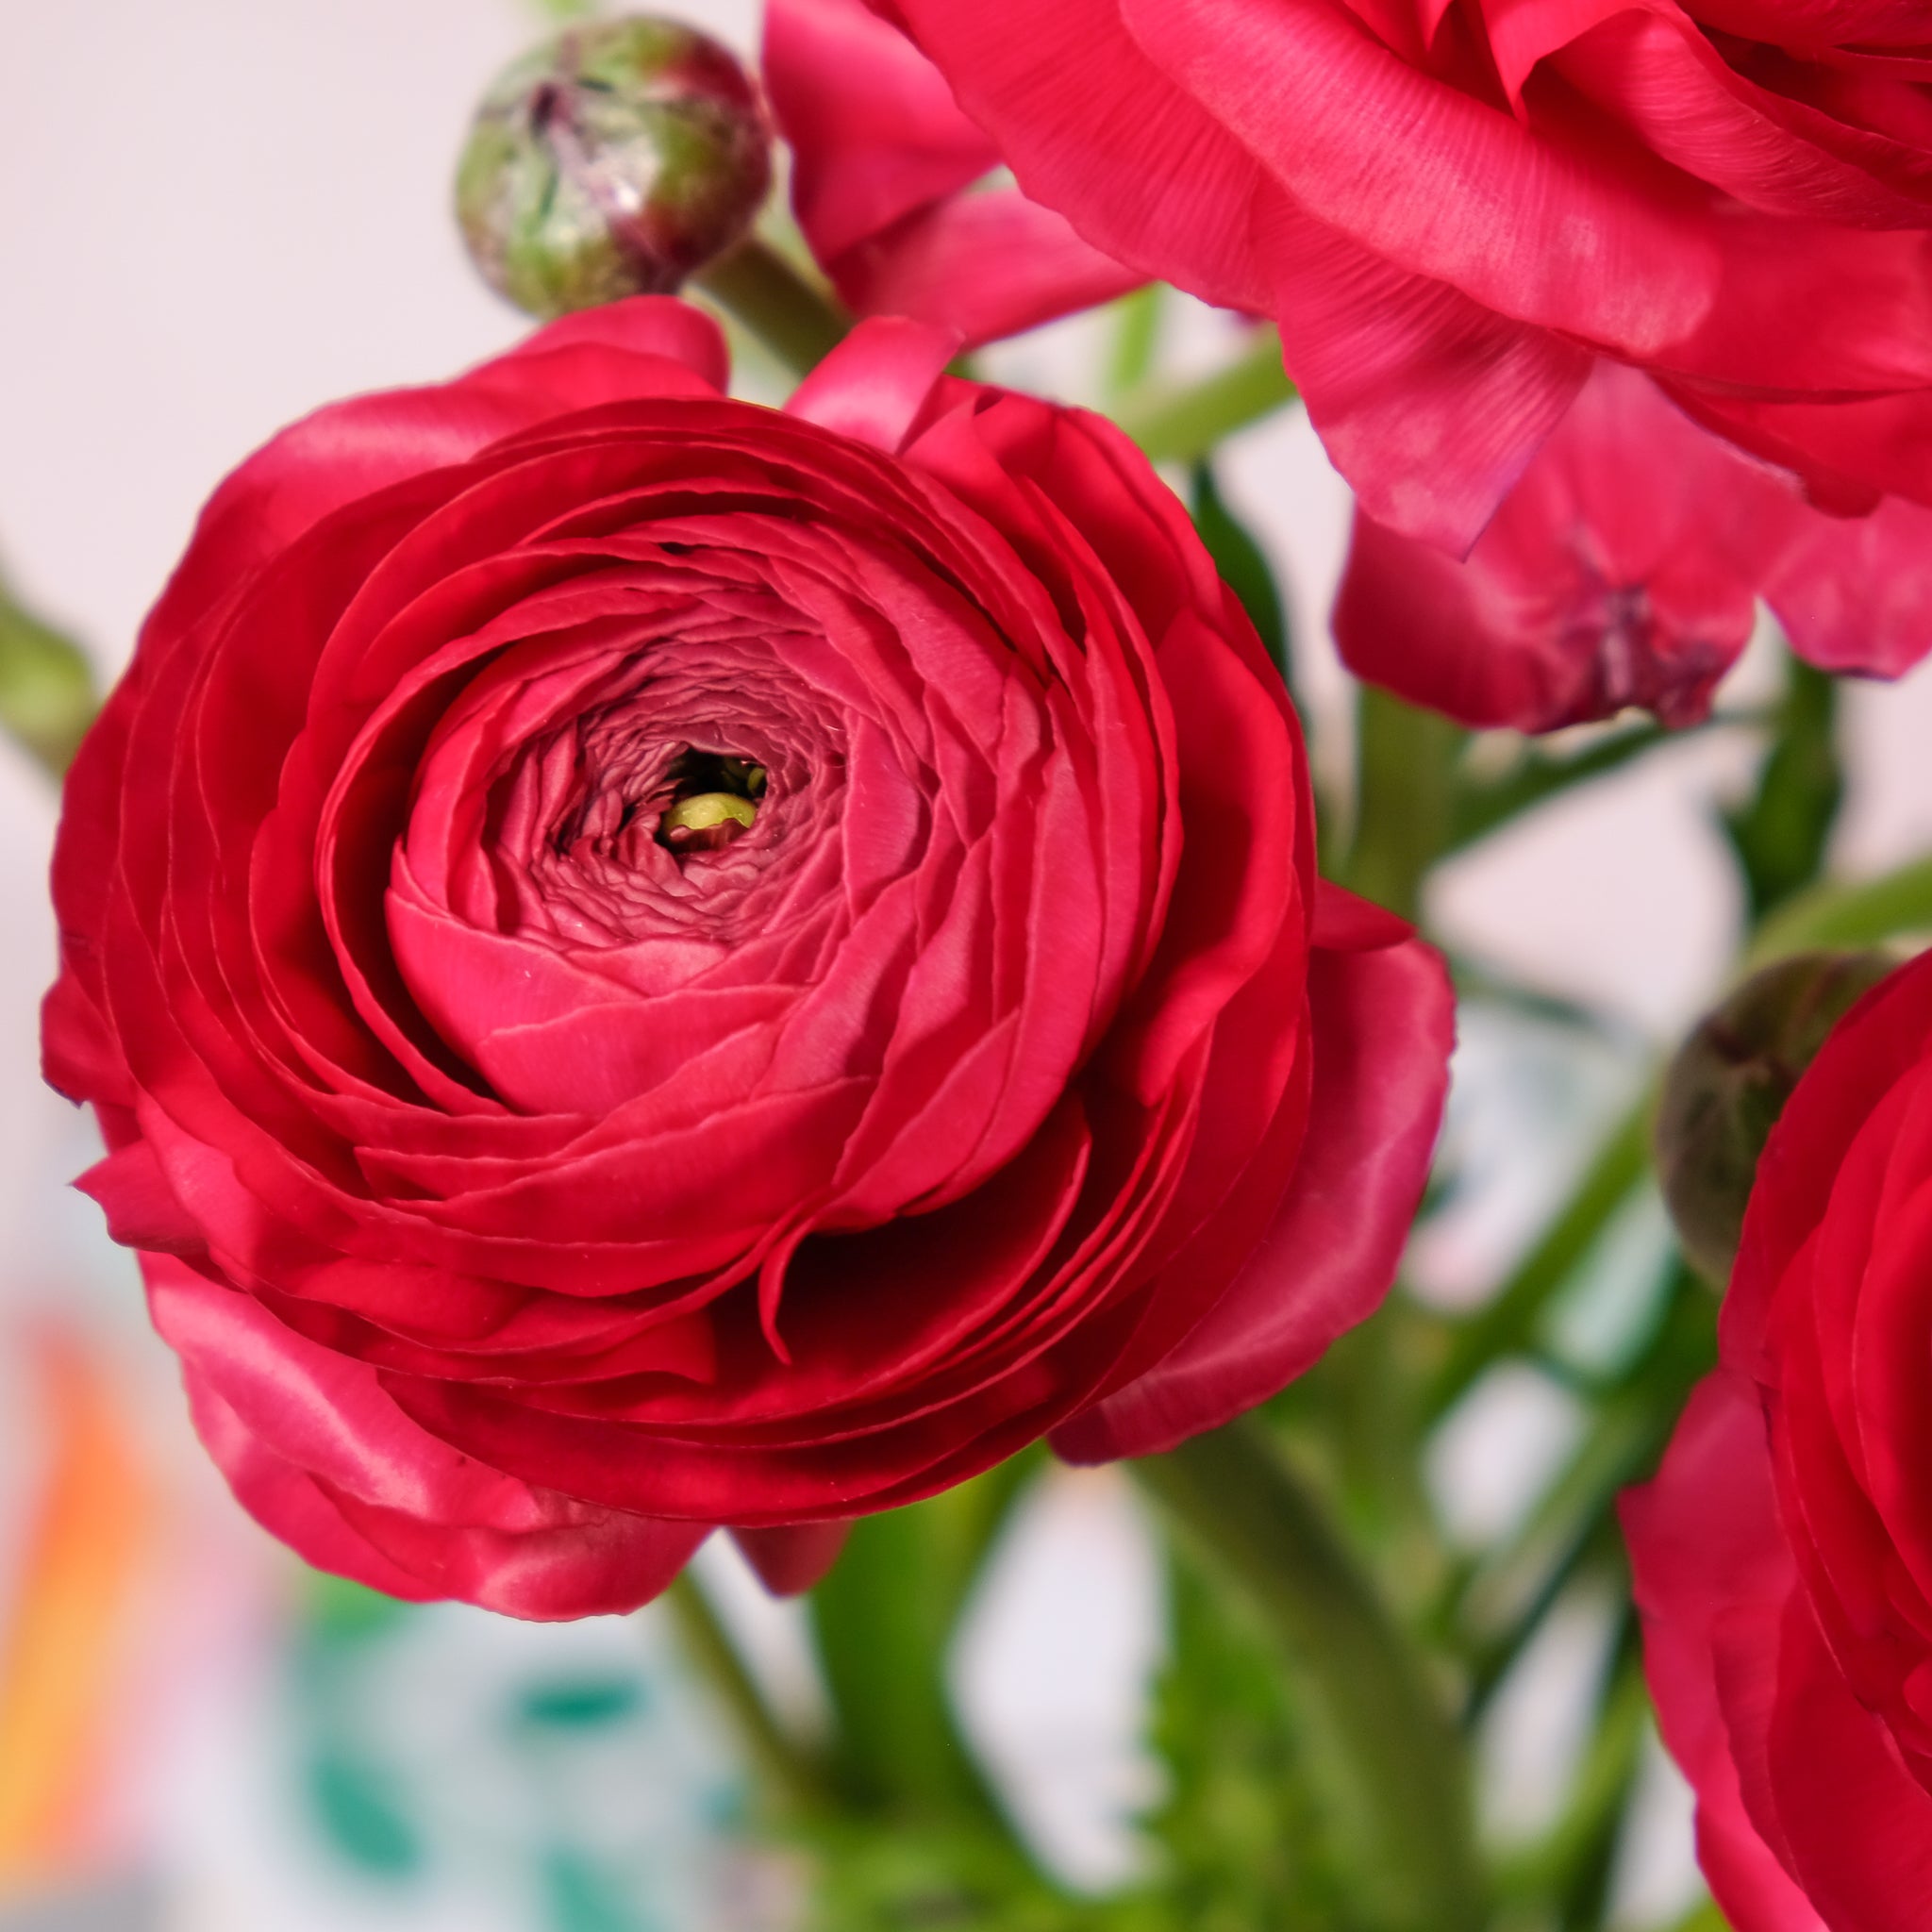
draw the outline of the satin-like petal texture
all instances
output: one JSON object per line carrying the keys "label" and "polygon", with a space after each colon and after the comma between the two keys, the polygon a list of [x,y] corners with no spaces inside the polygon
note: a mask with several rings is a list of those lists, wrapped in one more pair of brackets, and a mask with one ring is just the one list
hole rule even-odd
{"label": "satin-like petal texture", "polygon": [[1763,1156],[1723,1319],[1720,1369],[1694,1396],[1657,1481],[1625,1501],[1625,1523],[1645,1624],[1647,1666],[1667,1741],[1698,1793],[1700,1855],[1714,1892],[1738,1932],[1915,1932],[1932,1894],[1932,955],[1923,955],[1876,987],[1837,1028],[1795,1091]]}
{"label": "satin-like petal texture", "polygon": [[1066,219],[998,179],[999,156],[990,140],[958,109],[941,75],[899,31],[858,0],[767,0],[762,54],[763,77],[777,121],[792,151],[791,196],[798,225],[843,300],[857,315],[906,315],[954,329],[969,346],[999,339],[1124,293],[1146,278],[1080,240]]}
{"label": "satin-like petal texture", "polygon": [[[773,1589],[807,1589],[835,1558],[851,1518],[933,1493],[1062,1428],[1074,1454],[1128,1454],[1225,1421],[1295,1374],[1385,1291],[1424,1179],[1441,1104],[1450,1015],[1441,965],[1401,924],[1318,885],[1302,740],[1280,682],[1172,492],[1108,423],[944,375],[958,333],[908,319],[865,323],[776,411],[727,400],[719,336],[694,309],[650,297],[573,317],[449,385],[341,403],[286,431],[221,487],[70,777],[54,870],[63,963],[43,1021],[49,1079],[96,1108],[109,1153],[82,1181],[143,1263],[157,1325],[180,1355],[196,1427],[248,1509],[313,1562],[389,1591],[548,1618],[625,1609],[658,1591],[712,1527],[727,1527]],[[684,800],[735,796],[730,833],[686,839]]]}
{"label": "satin-like petal texture", "polygon": [[1932,505],[1932,16],[1924,6],[1839,0],[868,0],[930,59],[1025,194],[1109,258],[1216,302],[1274,314],[1315,425],[1371,516],[1454,552],[1466,551],[1599,357],[1652,372],[1748,448],[1770,452],[1835,501],[1898,493]]}
{"label": "satin-like petal texture", "polygon": [[1715,687],[1747,642],[1762,596],[1802,657],[1829,671],[1896,676],[1932,651],[1932,508],[1896,497],[1863,518],[1835,518],[1807,502],[1797,482],[1736,451],[1694,424],[1638,371],[1603,362],[1464,561],[1359,513],[1332,622],[1343,658],[1358,675],[1473,726],[1541,731],[1643,707],[1673,725],[1704,717]]}

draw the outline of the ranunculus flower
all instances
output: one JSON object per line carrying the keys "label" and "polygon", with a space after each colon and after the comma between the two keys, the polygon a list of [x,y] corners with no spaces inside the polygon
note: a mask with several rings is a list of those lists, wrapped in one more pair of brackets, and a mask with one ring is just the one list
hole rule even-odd
{"label": "ranunculus flower", "polygon": [[1450,1011],[1441,963],[1395,921],[1316,882],[1303,750],[1279,682],[1174,499],[1121,436],[1097,419],[941,376],[956,340],[910,323],[867,325],[777,412],[726,399],[721,338],[697,310],[644,297],[567,319],[457,382],[327,408],[272,441],[220,488],[71,777],[55,867],[64,965],[44,1021],[49,1077],[95,1107],[111,1151],[84,1183],[142,1261],[157,1324],[181,1356],[199,1431],[250,1510],[313,1561],[388,1590],[550,1618],[632,1607],[663,1586],[711,1525],[738,1527],[771,1580],[797,1587],[831,1557],[842,1521],[943,1489],[1049,1432],[1077,1457],[1148,1451],[1216,1424],[1282,1385],[1385,1291],[1423,1181],[1443,1087]]}
{"label": "ranunculus flower", "polygon": [[858,0],[767,0],[762,54],[763,75],[778,122],[792,150],[791,197],[799,226],[844,301],[858,314],[904,314],[955,329],[970,345],[994,340],[1121,294],[1147,278],[1082,242],[1063,217],[1028,199],[1004,179],[994,144],[959,110],[942,76],[898,30]]}
{"label": "ranunculus flower", "polygon": [[1762,1158],[1724,1317],[1721,1369],[1695,1394],[1657,1479],[1624,1507],[1652,1685],[1667,1742],[1697,1790],[1700,1857],[1716,1897],[1740,1932],[1920,1932],[1932,1893],[1932,954],[1881,982],[1833,1033],[1790,1101]]}
{"label": "ranunculus flower", "polygon": [[1801,657],[1830,671],[1896,676],[1932,650],[1932,508],[1892,497],[1867,518],[1834,518],[1807,504],[1794,482],[1707,435],[1636,371],[1604,362],[1463,561],[1357,512],[1348,564],[1334,610],[1334,632],[1345,661],[1361,676],[1470,724],[1541,731],[1643,706],[1673,725],[1705,715],[1716,684],[1747,643],[1762,595]]}
{"label": "ranunculus flower", "polygon": [[871,0],[935,61],[1025,190],[1108,255],[1218,303],[1274,315],[1317,429],[1374,516],[1457,551],[1465,548],[1603,356],[1646,369],[1722,433],[1804,474],[1840,508],[1868,508],[1882,492],[1932,501],[1932,22],[1923,0],[1697,0],[1573,5],[1485,0]]}

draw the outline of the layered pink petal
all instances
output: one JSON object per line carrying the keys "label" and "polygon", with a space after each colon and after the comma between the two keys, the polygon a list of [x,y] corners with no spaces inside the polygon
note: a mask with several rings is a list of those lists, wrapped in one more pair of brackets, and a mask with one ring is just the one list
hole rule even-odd
{"label": "layered pink petal", "polygon": [[1208,1313],[1158,1365],[1058,1429],[1052,1440],[1058,1454],[1078,1463],[1156,1453],[1231,1419],[1276,1391],[1313,1363],[1339,1336],[1372,1313],[1392,1281],[1428,1172],[1446,1091],[1446,1060],[1453,1040],[1453,994],[1441,958],[1394,922],[1356,924],[1347,895],[1325,886],[1308,981],[1316,1039],[1313,1090],[1302,1158],[1260,1242]]}

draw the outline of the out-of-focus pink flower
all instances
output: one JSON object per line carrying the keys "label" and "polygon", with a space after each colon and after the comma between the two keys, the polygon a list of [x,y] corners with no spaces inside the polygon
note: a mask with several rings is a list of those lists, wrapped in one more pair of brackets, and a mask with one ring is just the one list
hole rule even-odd
{"label": "out-of-focus pink flower", "polygon": [[1000,338],[1124,293],[1147,278],[1081,241],[1068,222],[999,178],[1000,157],[992,142],[959,110],[942,75],[899,30],[858,0],[769,0],[762,65],[774,109],[793,151],[792,199],[801,229],[845,302],[859,315],[897,313],[948,326],[972,345]]}
{"label": "out-of-focus pink flower", "polygon": [[1604,363],[1508,496],[1465,562],[1357,512],[1351,554],[1334,613],[1335,633],[1346,661],[1361,676],[1472,725],[1543,730],[1643,706],[1673,725],[1695,721],[1749,638],[1759,596],[1773,608],[1799,654],[1826,670],[1896,676],[1932,649],[1932,509],[1894,497],[1857,520],[1830,516],[1807,503],[1795,480],[1741,455],[1691,422],[1638,372]]}
{"label": "out-of-focus pink flower", "polygon": [[1832,1033],[1779,1118],[1761,1158],[1724,1307],[1718,1370],[1694,1392],[1656,1480],[1626,1499],[1624,1513],[1644,1626],[1647,1672],[1665,1740],[1697,1793],[1700,1862],[1729,1924],[1748,1932],[1919,1932],[1932,1893],[1932,1464],[1927,1342],[1932,1290],[1932,955],[1922,955],[1868,993]]}
{"label": "out-of-focus pink flower", "polygon": [[1837,508],[1869,508],[1884,493],[1932,496],[1932,9],[1907,0],[874,0],[937,64],[1031,197],[1063,213],[1089,243],[1213,302],[1275,316],[1288,362],[1331,454],[1376,517],[1462,552],[1580,391],[1598,356],[1646,369],[1729,438],[1797,471]]}

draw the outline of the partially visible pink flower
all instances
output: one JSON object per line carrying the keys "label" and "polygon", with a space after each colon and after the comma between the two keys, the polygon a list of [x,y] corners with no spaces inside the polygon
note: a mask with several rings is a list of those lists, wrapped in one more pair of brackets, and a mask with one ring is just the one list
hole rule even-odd
{"label": "partially visible pink flower", "polygon": [[1360,676],[1471,725],[1544,730],[1642,706],[1670,725],[1695,722],[1750,636],[1759,596],[1773,608],[1799,655],[1827,670],[1894,677],[1932,650],[1932,509],[1893,497],[1861,519],[1835,518],[1807,504],[1795,480],[1744,456],[1692,423],[1637,371],[1604,362],[1463,562],[1358,512],[1333,626],[1344,658]]}
{"label": "partially visible pink flower", "polygon": [[953,328],[971,345],[991,341],[1117,296],[1147,278],[1082,242],[1064,219],[995,177],[1001,158],[991,141],[959,110],[942,75],[897,28],[858,0],[769,0],[763,48],[764,77],[777,119],[793,151],[792,199],[801,229],[844,301],[859,315],[897,313]]}
{"label": "partially visible pink flower", "polygon": [[1094,247],[1212,302],[1275,317],[1290,370],[1334,459],[1376,516],[1459,553],[1467,549],[1603,357],[1646,370],[1725,437],[1798,473],[1833,508],[1865,511],[1887,492],[1932,502],[1932,16],[1920,0],[874,0],[938,66],[1032,198],[1061,212]]}

